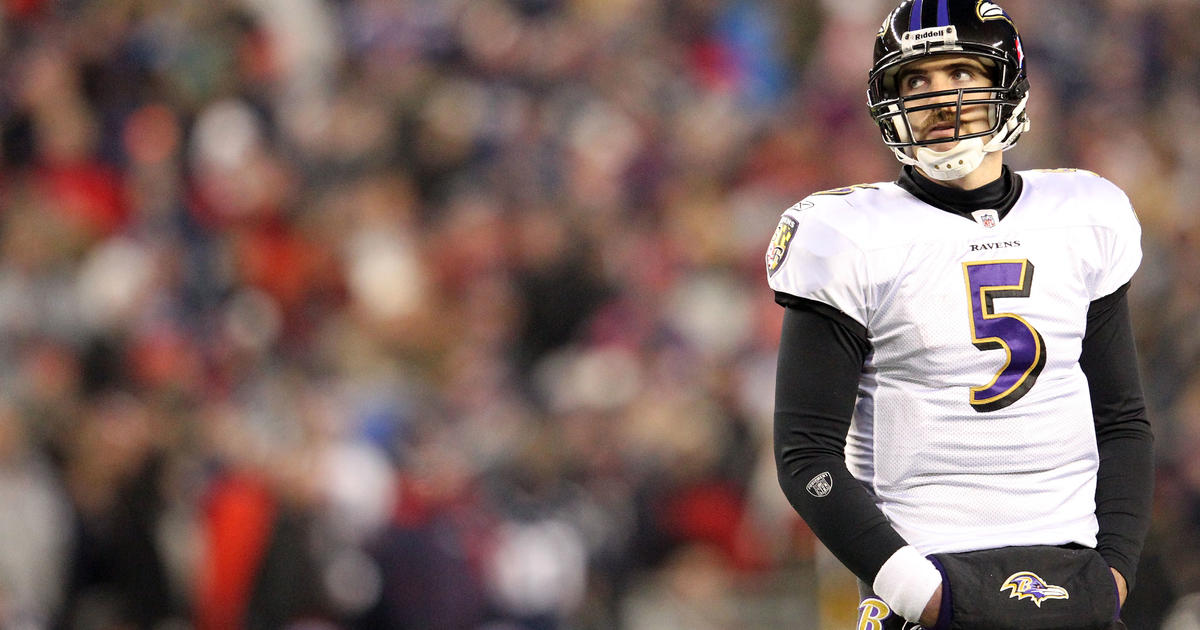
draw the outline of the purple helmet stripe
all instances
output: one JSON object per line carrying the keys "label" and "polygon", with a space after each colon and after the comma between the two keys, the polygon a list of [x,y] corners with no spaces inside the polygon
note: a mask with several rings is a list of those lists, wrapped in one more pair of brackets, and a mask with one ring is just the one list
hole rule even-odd
{"label": "purple helmet stripe", "polygon": [[915,0],[912,6],[910,17],[909,31],[921,30],[922,26],[923,0]]}
{"label": "purple helmet stripe", "polygon": [[950,25],[950,22],[948,12],[948,0],[939,0],[938,11],[938,18],[937,26],[942,27]]}

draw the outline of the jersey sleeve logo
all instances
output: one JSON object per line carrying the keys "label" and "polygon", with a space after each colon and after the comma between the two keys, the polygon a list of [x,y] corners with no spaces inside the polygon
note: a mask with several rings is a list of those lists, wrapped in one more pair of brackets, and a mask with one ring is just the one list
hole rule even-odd
{"label": "jersey sleeve logo", "polygon": [[794,236],[798,224],[796,220],[789,216],[783,216],[778,224],[766,253],[765,259],[768,275],[772,276],[782,265]]}
{"label": "jersey sleeve logo", "polygon": [[833,481],[829,472],[822,472],[812,478],[806,485],[806,490],[813,496],[817,498],[822,498],[828,495],[832,489]]}
{"label": "jersey sleeve logo", "polygon": [[1020,600],[1029,599],[1039,608],[1044,600],[1053,599],[1069,599],[1069,594],[1067,590],[1060,586],[1049,584],[1035,573],[1028,571],[1020,571],[1008,577],[1000,589],[1001,593],[1007,589],[1010,593],[1009,597]]}

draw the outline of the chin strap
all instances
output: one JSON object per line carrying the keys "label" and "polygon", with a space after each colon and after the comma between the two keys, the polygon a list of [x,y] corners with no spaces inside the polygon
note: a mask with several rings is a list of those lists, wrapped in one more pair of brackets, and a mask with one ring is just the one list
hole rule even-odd
{"label": "chin strap", "polygon": [[917,147],[914,152],[915,157],[909,155],[902,148],[892,148],[900,163],[915,166],[931,179],[942,181],[960,179],[978,168],[988,153],[1007,150],[1013,146],[1020,135],[1029,129],[1029,119],[1023,115],[1028,99],[1027,93],[1009,116],[1005,125],[984,145],[983,138],[975,138],[961,141],[952,149],[945,151],[937,151],[927,147]]}
{"label": "chin strap", "polygon": [[916,147],[914,159],[899,149],[893,149],[901,163],[915,166],[931,179],[942,181],[960,179],[978,168],[988,152],[982,138],[972,138],[972,139],[960,141],[955,148],[945,151],[936,151],[927,147]]}

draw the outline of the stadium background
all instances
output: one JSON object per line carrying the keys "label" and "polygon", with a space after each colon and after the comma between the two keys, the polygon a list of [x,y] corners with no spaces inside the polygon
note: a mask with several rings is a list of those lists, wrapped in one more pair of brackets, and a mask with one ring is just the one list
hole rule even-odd
{"label": "stadium background", "polygon": [[[818,547],[777,490],[769,448],[775,348],[781,314],[764,282],[763,252],[781,210],[813,190],[893,178],[898,168],[864,112],[864,83],[872,39],[889,3],[873,0],[3,0],[0,22],[0,623],[3,628],[394,628],[507,630],[845,628],[854,601],[844,572]],[[1128,190],[1143,222],[1146,259],[1131,292],[1159,460],[1154,526],[1128,613],[1131,629],[1200,629],[1200,233],[1200,1],[1010,0],[1031,63],[1033,129],[1009,155],[1015,167],[1081,167],[1103,174]]]}

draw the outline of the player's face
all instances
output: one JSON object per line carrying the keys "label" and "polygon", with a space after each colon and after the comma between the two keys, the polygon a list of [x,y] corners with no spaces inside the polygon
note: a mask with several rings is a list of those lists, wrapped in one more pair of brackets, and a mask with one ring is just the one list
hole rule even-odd
{"label": "player's face", "polygon": [[[964,88],[992,87],[993,82],[983,64],[972,56],[941,56],[912,62],[901,69],[898,76],[900,97]],[[947,107],[911,112],[907,114],[916,140],[925,140],[954,137],[955,131],[955,112],[956,94],[908,101],[907,107],[911,108],[932,103],[948,103]],[[989,128],[988,105],[965,105],[967,101],[991,97],[991,92],[965,94],[961,117],[959,135],[982,132]],[[947,142],[928,146],[933,150],[944,151],[953,148],[957,143]]]}

